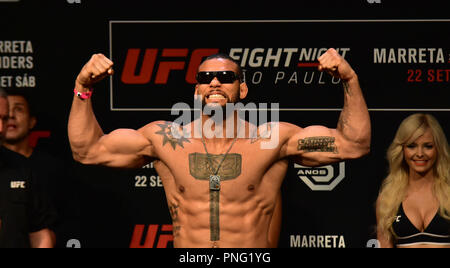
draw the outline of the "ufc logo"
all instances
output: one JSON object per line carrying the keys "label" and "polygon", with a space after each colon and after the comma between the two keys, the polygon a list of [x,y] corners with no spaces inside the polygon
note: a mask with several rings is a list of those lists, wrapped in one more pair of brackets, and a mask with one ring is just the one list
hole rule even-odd
{"label": "ufc logo", "polygon": [[11,181],[10,186],[11,189],[24,189],[26,188],[25,183],[25,181]]}
{"label": "ufc logo", "polygon": [[[176,49],[168,48],[162,49],[161,56],[158,58],[158,49],[155,48],[142,50],[133,48],[128,50],[121,78],[121,81],[125,84],[146,84],[151,82],[155,66],[157,67],[156,75],[154,79],[154,84],[167,84],[170,72],[175,71],[179,71],[187,69],[185,79],[188,84],[196,84],[196,75],[197,69],[203,58],[219,52],[219,49],[197,49],[193,50],[188,61],[189,49],[185,48]],[[141,65],[140,70],[138,70],[138,63]],[[157,64],[157,58],[159,63]]]}
{"label": "ufc logo", "polygon": [[[173,237],[172,233],[173,227],[169,224],[161,225],[161,230],[158,232],[160,224],[152,224],[147,226],[145,225],[136,225],[131,239],[130,248],[156,248],[167,248],[169,242],[173,242]],[[147,231],[145,235],[145,230]]]}

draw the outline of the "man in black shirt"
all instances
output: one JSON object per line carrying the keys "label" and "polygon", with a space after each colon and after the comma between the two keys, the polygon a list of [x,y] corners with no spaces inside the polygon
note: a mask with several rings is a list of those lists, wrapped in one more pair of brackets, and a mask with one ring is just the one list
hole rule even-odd
{"label": "man in black shirt", "polygon": [[9,107],[7,99],[7,95],[4,90],[0,88],[0,248],[24,248],[31,247],[35,248],[42,247],[53,247],[54,243],[54,238],[49,228],[53,223],[56,216],[45,195],[42,194],[36,186],[28,160],[24,157],[3,147],[2,145],[5,139],[6,127],[9,116]]}

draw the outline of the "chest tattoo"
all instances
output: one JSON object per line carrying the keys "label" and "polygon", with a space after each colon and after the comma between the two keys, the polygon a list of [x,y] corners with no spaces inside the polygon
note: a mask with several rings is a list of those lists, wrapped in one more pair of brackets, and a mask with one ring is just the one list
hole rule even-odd
{"label": "chest tattoo", "polygon": [[189,154],[189,163],[190,173],[195,179],[200,180],[210,181],[209,189],[210,197],[210,241],[220,241],[220,227],[219,220],[220,210],[219,206],[220,196],[220,182],[223,181],[236,179],[241,174],[242,166],[242,156],[239,154],[217,155],[209,155],[198,153]]}

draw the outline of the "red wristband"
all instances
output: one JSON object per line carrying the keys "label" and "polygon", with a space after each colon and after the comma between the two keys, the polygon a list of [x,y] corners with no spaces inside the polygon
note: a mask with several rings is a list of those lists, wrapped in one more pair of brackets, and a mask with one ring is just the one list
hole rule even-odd
{"label": "red wristband", "polygon": [[87,92],[80,92],[75,89],[74,90],[75,95],[77,95],[80,99],[84,100],[89,99],[92,95],[92,89],[91,89]]}

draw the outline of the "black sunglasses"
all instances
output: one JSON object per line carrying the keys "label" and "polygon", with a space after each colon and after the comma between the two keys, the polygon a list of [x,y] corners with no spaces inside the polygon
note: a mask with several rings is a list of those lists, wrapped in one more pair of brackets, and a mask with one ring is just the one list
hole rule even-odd
{"label": "black sunglasses", "polygon": [[221,83],[226,83],[224,84],[233,83],[237,80],[241,80],[239,76],[235,73],[232,71],[214,71],[210,72],[198,72],[196,78],[198,83],[201,84],[210,84],[212,80],[216,77],[220,82]]}

